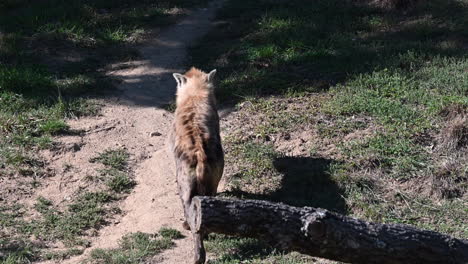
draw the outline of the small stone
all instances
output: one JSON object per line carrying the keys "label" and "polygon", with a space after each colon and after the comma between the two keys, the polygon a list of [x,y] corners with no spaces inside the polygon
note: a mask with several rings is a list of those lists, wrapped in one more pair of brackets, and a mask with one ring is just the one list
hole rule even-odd
{"label": "small stone", "polygon": [[156,131],[157,132],[150,132],[150,137],[159,136],[163,135],[162,134]]}
{"label": "small stone", "polygon": [[79,144],[75,143],[74,142],[72,148],[73,152],[76,152],[80,150],[81,148],[81,146]]}

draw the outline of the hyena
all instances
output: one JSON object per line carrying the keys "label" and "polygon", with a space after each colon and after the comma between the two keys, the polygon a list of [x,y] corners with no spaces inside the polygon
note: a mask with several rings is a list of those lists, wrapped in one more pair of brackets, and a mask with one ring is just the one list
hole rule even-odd
{"label": "hyena", "polygon": [[[191,201],[194,196],[200,195],[211,196],[216,194],[218,185],[224,170],[224,158],[219,129],[219,118],[216,107],[213,79],[216,69],[207,74],[200,70],[193,67],[184,74],[174,73],[173,75],[177,82],[176,109],[172,132],[170,136],[170,144],[175,158],[178,189],[183,206],[185,215],[184,228],[190,229],[191,220],[190,209]],[[205,263],[205,254],[202,238],[204,234],[195,233],[192,229],[195,251],[195,263]]]}

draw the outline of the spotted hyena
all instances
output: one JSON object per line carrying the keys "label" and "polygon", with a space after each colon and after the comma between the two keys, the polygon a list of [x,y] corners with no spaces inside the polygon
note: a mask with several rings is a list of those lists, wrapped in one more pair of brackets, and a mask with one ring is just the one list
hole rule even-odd
{"label": "spotted hyena", "polygon": [[[218,184],[223,173],[224,163],[224,157],[219,130],[219,121],[214,94],[213,78],[217,70],[206,73],[193,67],[184,74],[174,73],[173,75],[177,82],[177,88],[176,109],[172,132],[170,136],[170,145],[175,157],[176,172],[179,194],[183,204],[185,219],[183,228],[190,229],[191,220],[190,209],[192,197],[199,195],[216,195]],[[202,239],[203,234],[196,233],[192,231],[195,244],[195,263],[205,263],[205,252]]]}

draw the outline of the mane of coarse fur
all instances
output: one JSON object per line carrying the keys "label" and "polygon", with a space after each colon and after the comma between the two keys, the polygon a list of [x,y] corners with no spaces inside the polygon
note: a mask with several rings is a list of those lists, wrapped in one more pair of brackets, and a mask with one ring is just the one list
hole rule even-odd
{"label": "mane of coarse fur", "polygon": [[213,88],[211,83],[207,82],[207,74],[200,70],[194,67],[193,67],[183,75],[187,78],[187,83],[183,85],[183,89],[179,89],[177,92],[177,106],[181,105],[180,101],[181,102],[190,99],[201,101],[208,100],[215,100],[212,92]]}
{"label": "mane of coarse fur", "polygon": [[212,84],[207,82],[207,74],[196,68],[192,68],[184,74],[188,81],[182,87],[178,88],[177,95],[177,105],[175,114],[176,146],[176,154],[188,163],[188,165],[195,169],[200,194],[203,194],[203,184],[205,176],[207,173],[207,154],[204,147],[206,145],[210,135],[209,119],[215,109],[214,97],[212,91]]}
{"label": "mane of coarse fur", "polygon": [[191,78],[195,77],[199,78],[203,77],[206,73],[205,73],[199,69],[195,68],[196,67],[191,67],[191,69],[184,74],[187,77]]}

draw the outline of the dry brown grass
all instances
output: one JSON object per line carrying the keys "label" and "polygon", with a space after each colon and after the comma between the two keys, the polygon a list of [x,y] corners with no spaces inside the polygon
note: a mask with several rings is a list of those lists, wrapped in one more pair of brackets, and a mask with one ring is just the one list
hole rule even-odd
{"label": "dry brown grass", "polygon": [[468,115],[468,108],[466,105],[458,104],[451,104],[443,108],[439,114],[447,120],[453,119],[457,117],[458,116],[464,116]]}
{"label": "dry brown grass", "polygon": [[467,194],[468,184],[468,130],[468,108],[460,104],[453,104],[444,108],[440,113],[446,123],[437,136],[437,148],[438,162],[435,166],[435,170],[430,180],[430,191],[431,195],[439,199],[450,199],[463,197]]}
{"label": "dry brown grass", "polygon": [[463,197],[467,194],[468,180],[468,173],[466,165],[468,162],[468,157],[465,153],[459,152],[454,155],[450,157],[448,157],[439,164],[438,168],[432,176],[430,186],[430,191],[431,195],[438,199],[450,199]]}
{"label": "dry brown grass", "polygon": [[442,110],[441,114],[445,119],[446,123],[444,128],[440,132],[438,137],[439,145],[439,149],[445,152],[449,151],[458,150],[467,147],[468,143],[468,110],[466,106],[458,105],[450,105]]}

